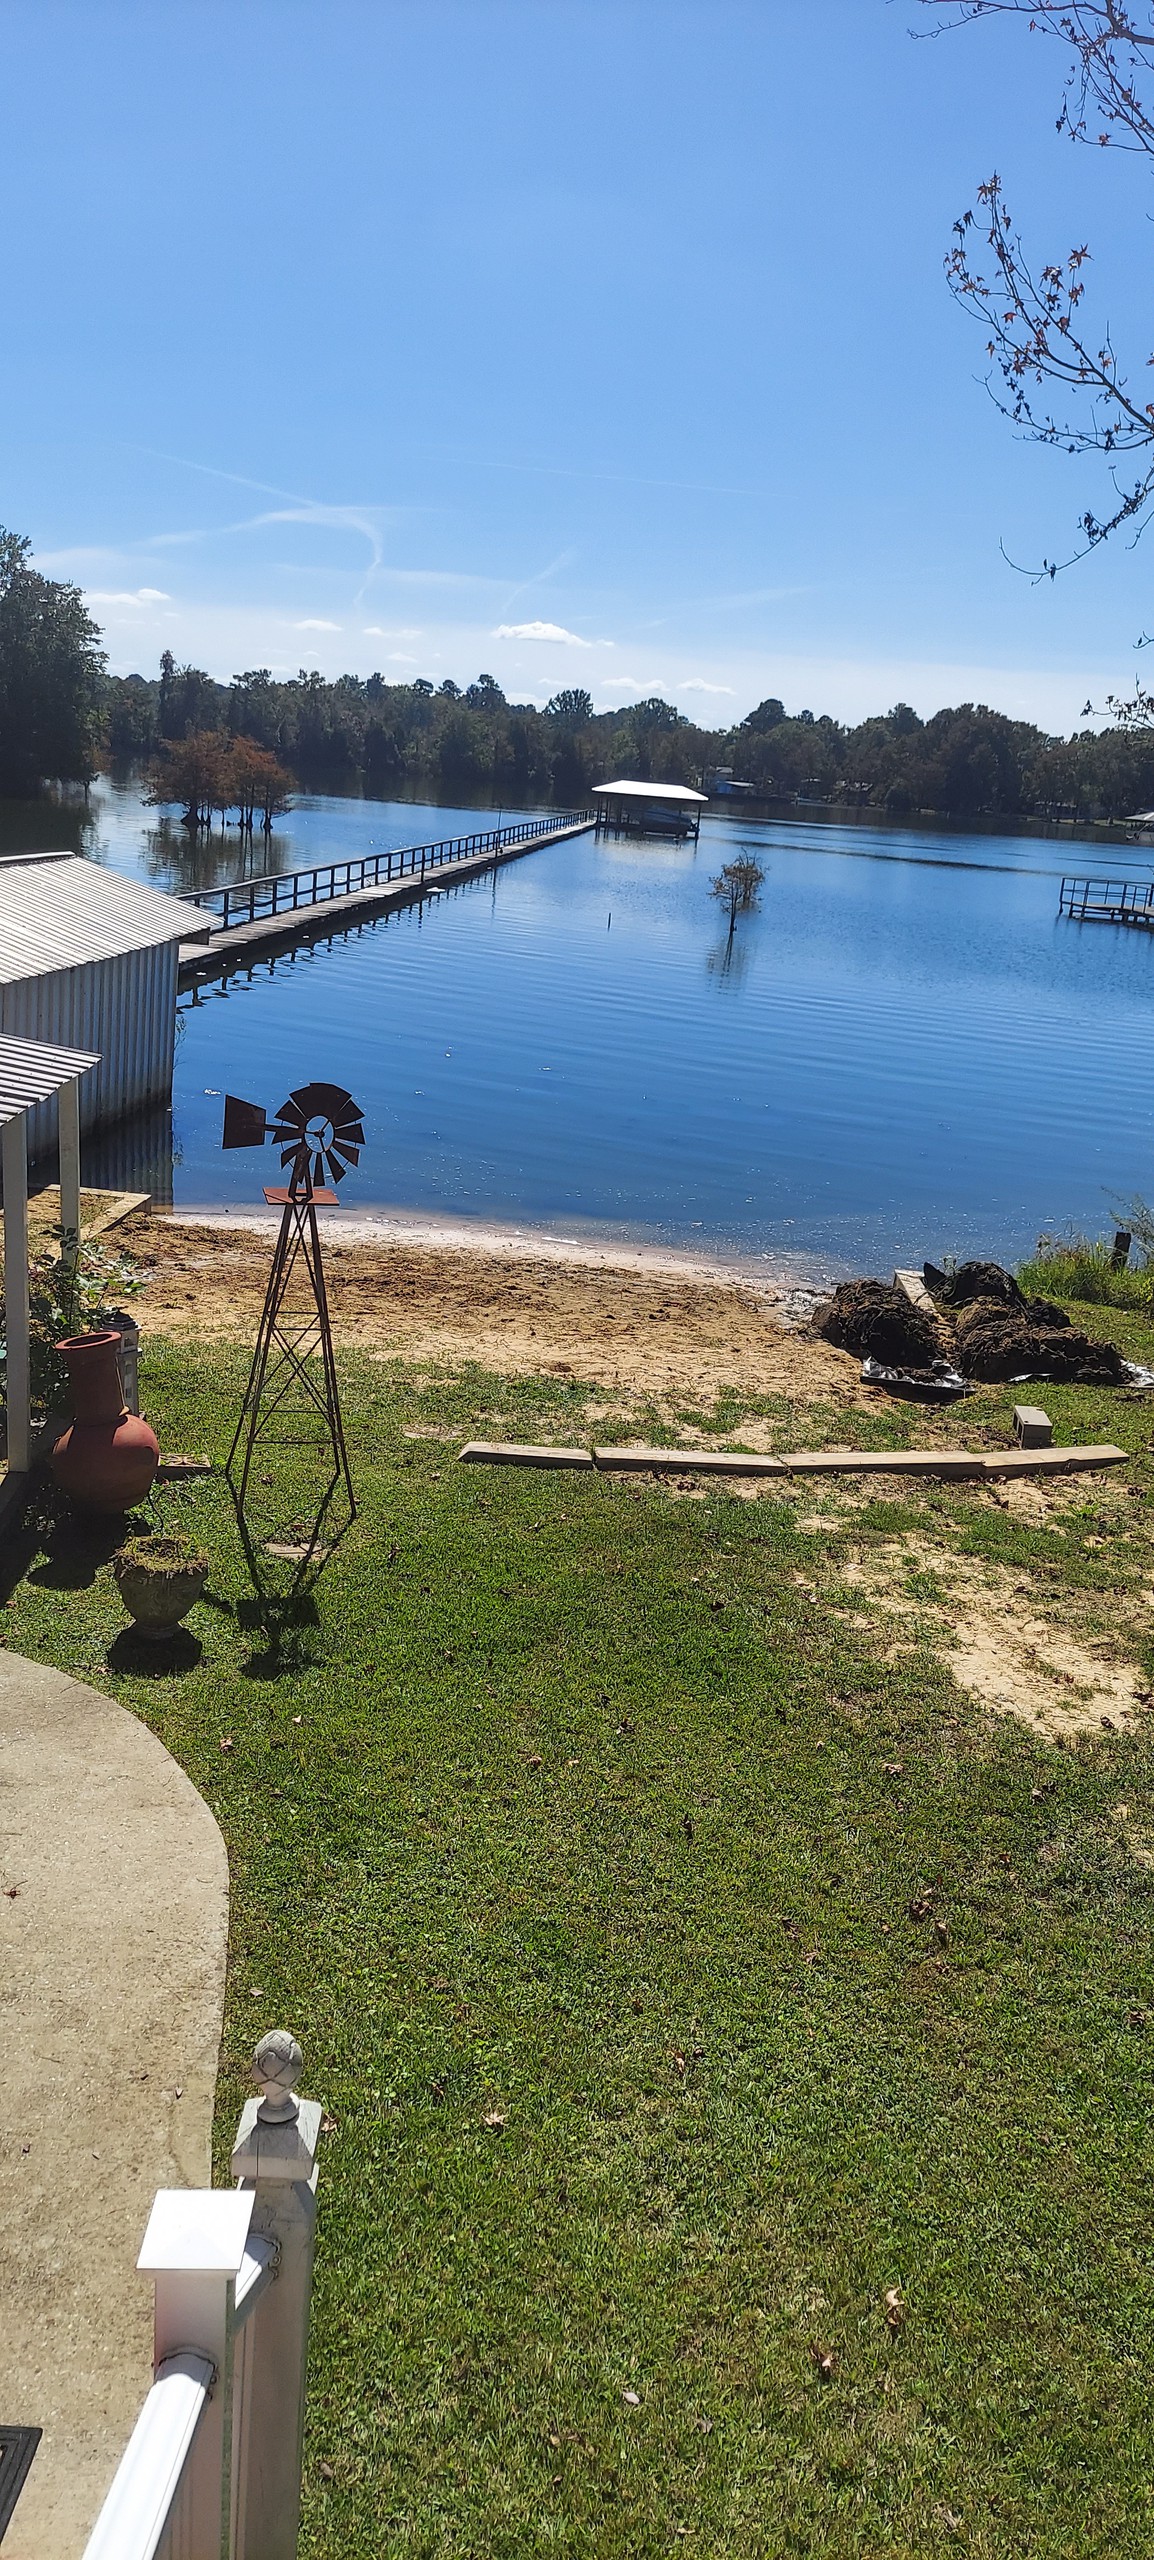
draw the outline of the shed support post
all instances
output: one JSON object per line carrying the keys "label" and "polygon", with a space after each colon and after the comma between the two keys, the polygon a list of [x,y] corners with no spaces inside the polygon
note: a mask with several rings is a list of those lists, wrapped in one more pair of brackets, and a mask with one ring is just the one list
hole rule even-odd
{"label": "shed support post", "polygon": [[79,1083],[77,1079],[62,1086],[58,1098],[58,1152],[61,1230],[62,1234],[61,1258],[65,1283],[65,1301],[69,1310],[67,1320],[69,1330],[75,1330],[76,1315],[73,1303],[80,1247],[80,1136]]}
{"label": "shed support post", "polygon": [[27,1472],[30,1464],[30,1367],[26,1125],[22,1113],[4,1124],[0,1146],[3,1186],[6,1365],[6,1408],[7,1462],[9,1473]]}
{"label": "shed support post", "polygon": [[317,2102],[297,2099],[293,2091],[301,2068],[300,2048],[285,2031],[273,2031],[258,2044],[253,2071],[265,2095],[245,2105],[231,2162],[242,2192],[253,2196],[252,2232],[276,2244],[277,2278],[254,2307],[252,2347],[246,2356],[245,2421],[235,2484],[235,2560],[297,2560],[307,2353],[317,2201],[316,2153],[323,2111]]}

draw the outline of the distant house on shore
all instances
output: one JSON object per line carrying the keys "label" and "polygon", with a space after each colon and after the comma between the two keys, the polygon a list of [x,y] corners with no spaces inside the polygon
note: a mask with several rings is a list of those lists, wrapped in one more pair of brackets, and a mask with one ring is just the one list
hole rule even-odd
{"label": "distant house on shore", "polygon": [[706,777],[709,796],[726,798],[755,796],[754,786],[749,782],[735,781],[733,766],[714,767]]}
{"label": "distant house on shore", "polygon": [[624,779],[593,787],[592,797],[597,807],[597,830],[602,832],[698,839],[701,812],[708,804],[706,796],[685,786]]}

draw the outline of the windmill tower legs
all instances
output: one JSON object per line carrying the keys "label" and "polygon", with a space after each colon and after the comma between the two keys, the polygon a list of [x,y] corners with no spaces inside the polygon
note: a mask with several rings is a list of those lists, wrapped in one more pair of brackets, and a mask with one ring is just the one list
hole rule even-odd
{"label": "windmill tower legs", "polygon": [[226,1470],[240,1506],[244,1507],[254,1452],[295,1386],[324,1421],[333,1466],[326,1502],[342,1481],[353,1517],[356,1505],[343,1428],[316,1206],[334,1201],[334,1195],[291,1188],[265,1192],[270,1205],[282,1205],[282,1214],[252,1364]]}

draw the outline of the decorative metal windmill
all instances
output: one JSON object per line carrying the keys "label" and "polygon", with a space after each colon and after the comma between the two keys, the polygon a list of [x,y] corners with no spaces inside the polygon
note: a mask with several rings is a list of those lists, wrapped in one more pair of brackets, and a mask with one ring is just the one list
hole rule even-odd
{"label": "decorative metal windmill", "polygon": [[[271,1119],[260,1106],[226,1095],[222,1145],[226,1149],[272,1144],[279,1147],[286,1184],[264,1188],[265,1201],[282,1213],[251,1369],[226,1470],[243,1508],[255,1446],[296,1382],[324,1417],[334,1460],[330,1491],[343,1479],[352,1513],[356,1507],[342,1423],[316,1208],[337,1205],[337,1193],[325,1185],[325,1173],[337,1184],[358,1161],[365,1137],[361,1112],[346,1090],[318,1081],[295,1090]],[[286,1310],[286,1301],[294,1275],[305,1280],[311,1311]],[[238,1452],[242,1452],[239,1480],[232,1478]]]}

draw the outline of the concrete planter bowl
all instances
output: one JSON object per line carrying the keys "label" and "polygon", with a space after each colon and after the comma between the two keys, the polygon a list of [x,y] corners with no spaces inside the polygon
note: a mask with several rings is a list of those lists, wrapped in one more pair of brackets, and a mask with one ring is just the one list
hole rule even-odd
{"label": "concrete planter bowl", "polygon": [[182,1538],[156,1534],[129,1539],[113,1559],[113,1571],[121,1599],[142,1638],[160,1643],[171,1637],[204,1589],[209,1574],[209,1557]]}

